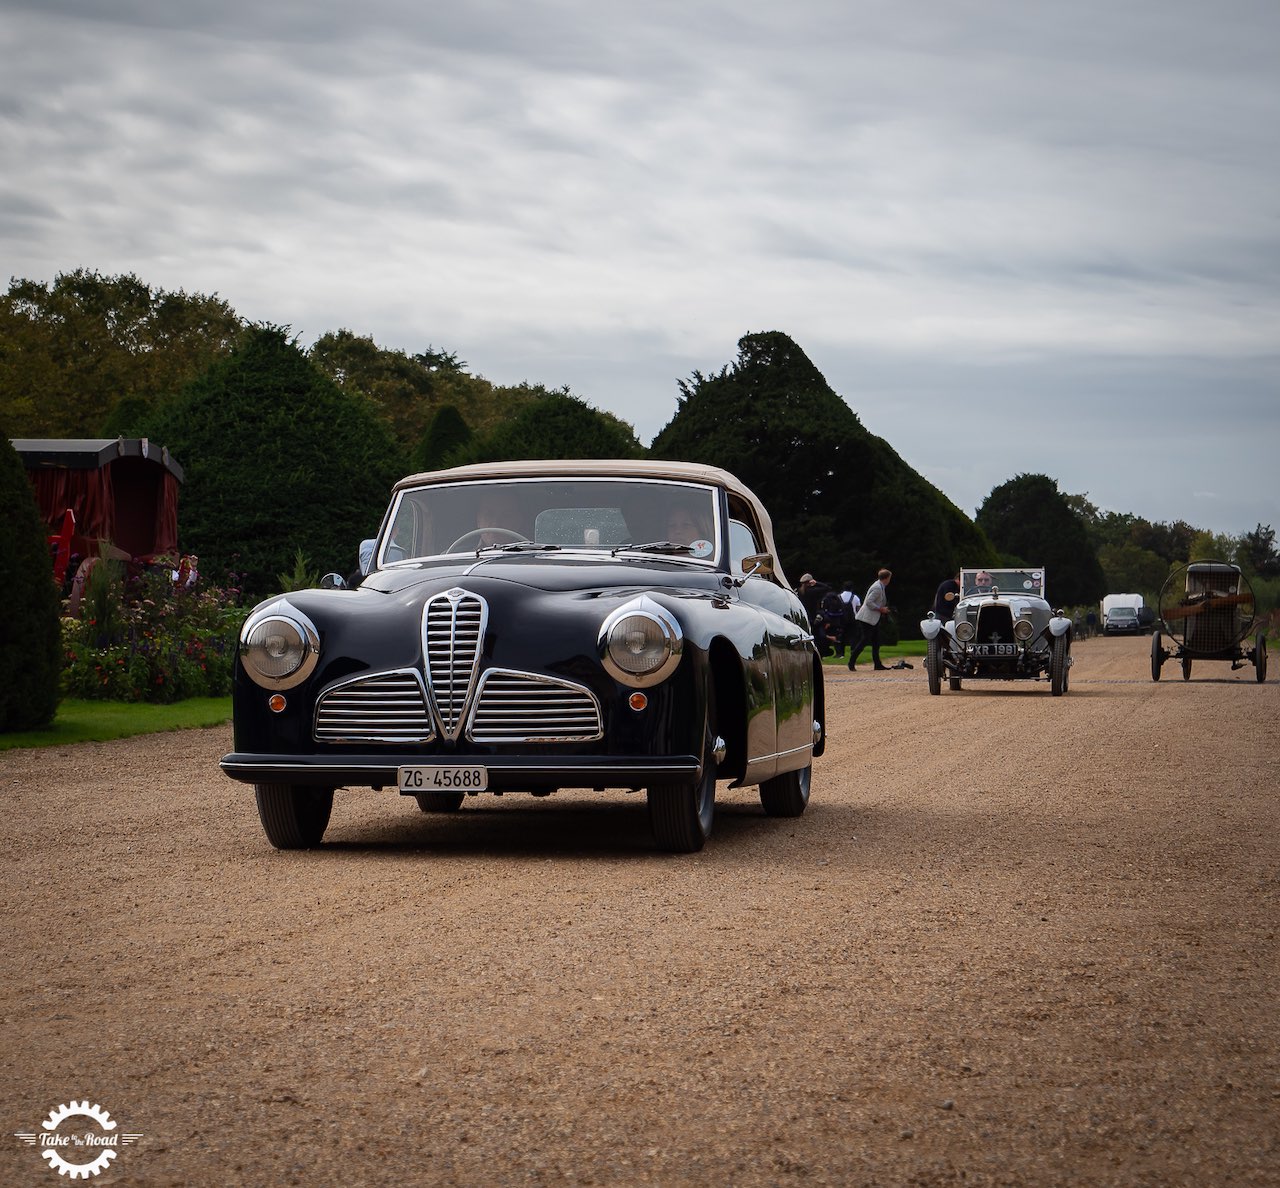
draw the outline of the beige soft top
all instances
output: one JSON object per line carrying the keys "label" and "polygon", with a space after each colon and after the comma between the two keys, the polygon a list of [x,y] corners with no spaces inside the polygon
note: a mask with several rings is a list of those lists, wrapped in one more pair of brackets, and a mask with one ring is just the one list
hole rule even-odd
{"label": "beige soft top", "polygon": [[407,476],[395,485],[393,494],[407,488],[442,482],[549,477],[572,477],[641,478],[687,482],[698,482],[720,487],[742,498],[753,510],[764,538],[765,550],[773,556],[775,577],[785,586],[789,586],[781,570],[773,535],[771,517],[754,492],[727,470],[698,463],[642,459],[567,459],[563,460],[513,460],[474,464]]}

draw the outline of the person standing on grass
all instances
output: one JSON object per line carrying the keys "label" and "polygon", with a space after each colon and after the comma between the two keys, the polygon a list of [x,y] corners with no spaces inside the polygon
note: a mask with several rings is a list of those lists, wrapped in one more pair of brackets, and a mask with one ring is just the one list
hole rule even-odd
{"label": "person standing on grass", "polygon": [[888,668],[880,662],[880,627],[883,616],[890,612],[887,596],[887,586],[893,574],[885,567],[878,571],[877,579],[870,587],[856,616],[859,632],[858,638],[851,650],[848,666],[849,671],[856,671],[856,658],[869,643],[872,653],[874,671],[883,671]]}

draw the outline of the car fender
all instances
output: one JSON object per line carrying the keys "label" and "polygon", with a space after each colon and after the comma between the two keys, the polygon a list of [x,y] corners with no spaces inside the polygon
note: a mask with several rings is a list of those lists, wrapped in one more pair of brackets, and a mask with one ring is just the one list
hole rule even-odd
{"label": "car fender", "polygon": [[936,638],[943,630],[944,624],[931,613],[920,623],[920,629],[926,641],[930,641]]}
{"label": "car fender", "polygon": [[1060,615],[1056,615],[1050,619],[1048,626],[1050,634],[1056,637],[1061,637],[1070,631],[1072,624],[1071,619]]}

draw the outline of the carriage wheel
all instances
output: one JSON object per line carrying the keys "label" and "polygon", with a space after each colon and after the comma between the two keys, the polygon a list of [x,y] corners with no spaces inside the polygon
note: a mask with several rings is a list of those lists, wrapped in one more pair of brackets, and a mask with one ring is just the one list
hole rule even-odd
{"label": "carriage wheel", "polygon": [[1151,670],[1152,680],[1157,682],[1160,680],[1162,664],[1167,657],[1161,646],[1162,639],[1161,633],[1158,629],[1153,633],[1151,651]]}
{"label": "carriage wheel", "polygon": [[1191,675],[1192,665],[1192,661],[1190,656],[1184,655],[1181,661],[1182,675],[1184,681],[1189,681]]}
{"label": "carriage wheel", "polygon": [[1260,631],[1256,637],[1254,655],[1253,659],[1256,671],[1256,678],[1259,684],[1266,680],[1267,659],[1266,636]]}

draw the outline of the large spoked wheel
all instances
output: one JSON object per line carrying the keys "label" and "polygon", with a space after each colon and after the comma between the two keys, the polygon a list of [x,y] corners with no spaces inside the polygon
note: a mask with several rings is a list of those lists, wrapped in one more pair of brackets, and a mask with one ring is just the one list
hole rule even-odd
{"label": "large spoked wheel", "polygon": [[1166,654],[1162,648],[1162,638],[1160,630],[1156,630],[1152,635],[1151,656],[1151,672],[1152,680],[1156,682],[1160,680],[1162,664],[1166,658]]}
{"label": "large spoked wheel", "polygon": [[925,667],[928,679],[928,687],[930,695],[939,695],[941,691],[942,669],[941,647],[939,642],[936,638],[928,641],[925,662]]}
{"label": "large spoked wheel", "polygon": [[1256,673],[1256,679],[1258,683],[1262,683],[1266,680],[1267,660],[1267,645],[1266,636],[1260,631],[1256,636],[1253,660]]}
{"label": "large spoked wheel", "polygon": [[802,769],[781,774],[763,782],[758,790],[765,814],[772,817],[797,817],[803,814],[809,801],[812,775],[812,764]]}
{"label": "large spoked wheel", "polygon": [[702,777],[686,781],[655,785],[648,789],[647,798],[651,827],[657,847],[670,852],[689,853],[700,851],[711,833],[714,819],[717,764],[715,753],[719,740],[716,734],[714,708],[709,698],[704,733]]}
{"label": "large spoked wheel", "polygon": [[277,849],[303,849],[315,847],[319,844],[329,821],[332,807],[334,790],[284,784],[254,784],[257,808],[264,831],[270,843]]}
{"label": "large spoked wheel", "polygon": [[1192,658],[1188,655],[1184,655],[1181,660],[1181,664],[1182,676],[1184,681],[1189,681],[1192,669]]}
{"label": "large spoked wheel", "polygon": [[1050,664],[1050,680],[1052,696],[1060,696],[1067,692],[1068,684],[1068,641],[1066,635],[1055,637],[1052,644]]}
{"label": "large spoked wheel", "polygon": [[485,527],[472,530],[462,535],[449,546],[446,552],[453,553],[470,551],[480,546],[485,537],[491,537],[510,542],[518,542],[528,540],[524,534],[514,530],[500,527]]}
{"label": "large spoked wheel", "polygon": [[465,799],[465,793],[459,792],[427,792],[414,795],[420,809],[427,813],[444,813],[458,811]]}

